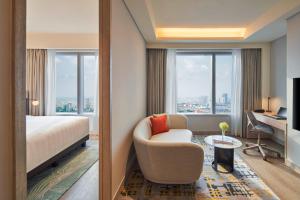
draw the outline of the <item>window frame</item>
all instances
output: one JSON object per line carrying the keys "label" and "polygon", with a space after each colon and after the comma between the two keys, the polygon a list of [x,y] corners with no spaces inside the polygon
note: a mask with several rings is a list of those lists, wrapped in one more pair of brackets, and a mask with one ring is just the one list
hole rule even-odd
{"label": "window frame", "polygon": [[56,110],[55,109],[55,114],[58,115],[70,116],[79,115],[94,115],[95,113],[95,109],[94,112],[85,112],[83,111],[84,105],[84,61],[83,56],[95,56],[98,54],[98,50],[74,51],[76,50],[62,50],[60,51],[56,51],[55,56],[56,58],[56,55],[76,55],[77,59],[77,112],[56,112]]}
{"label": "window frame", "polygon": [[[207,115],[222,116],[231,115],[228,113],[216,113],[216,56],[219,55],[232,55],[232,50],[214,50],[200,51],[196,51],[190,50],[192,51],[182,50],[178,50],[180,51],[176,51],[176,58],[178,54],[179,55],[211,55],[212,57],[212,83],[211,96],[212,100],[211,104],[212,108],[211,109],[211,113],[186,113],[182,113],[180,114],[191,115],[200,115],[204,116]],[[177,110],[177,106],[178,94],[176,91],[176,113],[178,113]],[[177,91],[177,87],[176,85],[176,89]],[[176,67],[177,69],[177,64]]]}

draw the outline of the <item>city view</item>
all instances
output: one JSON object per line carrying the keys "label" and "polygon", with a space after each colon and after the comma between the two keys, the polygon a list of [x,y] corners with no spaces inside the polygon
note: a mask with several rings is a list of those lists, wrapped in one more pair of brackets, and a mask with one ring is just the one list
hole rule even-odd
{"label": "city view", "polygon": [[[212,104],[213,78],[213,69],[212,54],[180,54],[176,56],[177,90],[177,113],[213,113]],[[215,106],[214,111],[218,114],[226,114],[231,112],[231,92],[232,70],[232,54],[221,54],[215,56],[215,77],[214,81],[215,89]]]}
{"label": "city view", "polygon": [[[182,98],[178,98],[177,101],[177,112],[180,113],[211,113],[212,111],[211,101],[208,96],[199,96],[201,97]],[[224,93],[221,97],[216,100],[216,106],[215,104],[216,113],[230,113],[231,111],[231,103],[227,93]]]}
{"label": "city view", "polygon": [[[77,113],[78,110],[77,105],[77,99],[75,98],[62,97],[58,97],[56,101],[56,112],[74,113]],[[94,106],[94,99],[90,97],[91,98],[85,98],[84,101],[83,112],[88,113],[94,112],[95,111]]]}

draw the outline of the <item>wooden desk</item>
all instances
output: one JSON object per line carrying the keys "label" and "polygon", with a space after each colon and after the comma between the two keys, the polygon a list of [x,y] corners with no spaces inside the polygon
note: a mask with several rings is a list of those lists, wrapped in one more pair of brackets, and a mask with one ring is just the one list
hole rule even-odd
{"label": "wooden desk", "polygon": [[274,115],[274,113],[257,113],[253,112],[254,115],[257,121],[258,121],[273,127],[284,132],[284,160],[287,156],[287,129],[288,123],[287,125],[287,120],[279,120],[266,116],[267,115]]}

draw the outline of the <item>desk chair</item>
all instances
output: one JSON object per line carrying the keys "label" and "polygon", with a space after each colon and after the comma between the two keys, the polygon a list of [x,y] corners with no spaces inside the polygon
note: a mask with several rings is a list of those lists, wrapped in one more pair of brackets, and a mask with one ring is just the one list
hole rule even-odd
{"label": "desk chair", "polygon": [[262,154],[263,158],[263,160],[266,160],[266,155],[264,151],[265,150],[267,150],[276,153],[278,157],[280,157],[280,153],[270,148],[265,144],[262,144],[261,141],[261,134],[263,133],[271,135],[274,134],[274,130],[269,126],[265,124],[261,123],[258,122],[252,112],[247,112],[247,120],[248,118],[247,130],[251,132],[256,133],[258,137],[257,143],[246,143],[246,148],[243,149],[243,152],[246,153],[246,150],[255,149],[256,149]]}

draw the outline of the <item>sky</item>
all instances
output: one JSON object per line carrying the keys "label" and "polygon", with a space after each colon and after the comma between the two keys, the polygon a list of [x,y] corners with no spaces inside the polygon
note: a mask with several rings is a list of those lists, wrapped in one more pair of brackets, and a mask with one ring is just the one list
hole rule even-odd
{"label": "sky", "polygon": [[[176,63],[177,77],[177,94],[179,98],[192,98],[202,96],[211,96],[212,86],[212,55],[177,55]],[[231,92],[232,66],[232,55],[220,55],[216,57],[216,95],[217,101],[221,97],[223,93],[228,93],[230,98]]]}
{"label": "sky", "polygon": [[[56,93],[57,97],[66,97],[77,98],[77,59],[76,55],[56,55]],[[83,61],[84,65],[84,94],[85,98],[93,97],[96,93],[96,62],[94,56],[85,56]]]}

